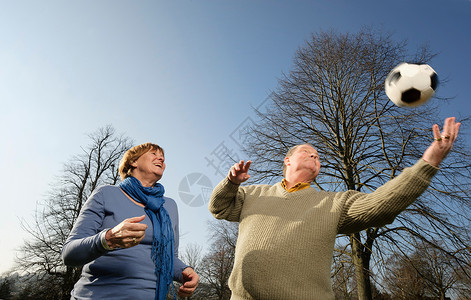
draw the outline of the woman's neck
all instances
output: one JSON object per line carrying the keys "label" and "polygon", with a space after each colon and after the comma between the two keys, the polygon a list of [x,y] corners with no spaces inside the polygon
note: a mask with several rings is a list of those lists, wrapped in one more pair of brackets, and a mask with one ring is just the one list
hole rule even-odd
{"label": "woman's neck", "polygon": [[145,187],[153,187],[155,184],[160,178],[159,179],[153,178],[148,178],[139,173],[134,172],[132,175],[134,177],[139,180],[142,186]]}
{"label": "woman's neck", "polygon": [[126,195],[124,196],[128,196],[126,197],[135,204],[142,207],[145,207],[145,205],[136,201],[125,192],[121,189],[121,191]]}

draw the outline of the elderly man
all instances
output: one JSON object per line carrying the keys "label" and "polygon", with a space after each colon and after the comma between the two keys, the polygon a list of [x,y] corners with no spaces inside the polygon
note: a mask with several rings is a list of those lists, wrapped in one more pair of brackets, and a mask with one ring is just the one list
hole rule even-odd
{"label": "elderly man", "polygon": [[273,185],[261,185],[239,186],[251,176],[247,174],[251,163],[242,161],[232,166],[227,177],[218,184],[213,191],[209,205],[209,209],[216,218],[240,222],[234,267],[228,283],[233,295],[230,299],[255,299],[278,300],[305,299],[334,299],[330,281],[330,270],[336,234],[354,233],[369,227],[378,227],[393,222],[394,218],[426,190],[440,163],[451,149],[458,134],[460,123],[456,123],[454,118],[446,118],[442,134],[437,124],[433,125],[434,141],[415,165],[406,169],[398,176],[369,194],[354,191],[338,192],[317,191],[309,185],[319,173],[320,165],[318,153],[311,145],[305,144],[296,146],[289,150],[284,160],[284,180]]}

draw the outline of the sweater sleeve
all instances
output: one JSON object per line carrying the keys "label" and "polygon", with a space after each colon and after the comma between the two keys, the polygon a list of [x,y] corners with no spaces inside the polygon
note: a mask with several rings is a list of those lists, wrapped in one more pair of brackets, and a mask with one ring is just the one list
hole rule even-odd
{"label": "sweater sleeve", "polygon": [[98,188],[85,203],[62,249],[62,259],[67,266],[80,266],[89,263],[109,251],[102,246],[101,237],[108,229],[102,229],[100,228],[103,222],[104,214],[103,194]]}
{"label": "sweater sleeve", "polygon": [[405,169],[400,175],[389,181],[370,194],[361,193],[356,191],[348,191],[344,193],[339,193],[338,199],[342,206],[338,229],[338,233],[350,233],[357,232],[370,227],[380,227],[392,223],[397,215],[404,210],[422,194],[426,190],[430,183],[432,178],[439,170],[421,159],[413,166]]}
{"label": "sweater sleeve", "polygon": [[215,218],[220,219],[224,219],[228,221],[238,222],[240,218],[240,214],[242,209],[245,197],[245,193],[240,187],[240,185],[230,182],[226,177],[215,187],[211,195],[209,203],[209,210]]}

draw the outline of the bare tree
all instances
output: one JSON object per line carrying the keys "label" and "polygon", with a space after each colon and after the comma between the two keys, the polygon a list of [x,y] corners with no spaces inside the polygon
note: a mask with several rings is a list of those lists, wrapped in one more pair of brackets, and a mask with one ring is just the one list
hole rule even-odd
{"label": "bare tree", "polygon": [[[439,100],[431,101],[426,105],[413,109],[397,108],[385,96],[383,91],[385,76],[394,66],[403,61],[428,62],[435,56],[426,46],[419,48],[414,55],[408,55],[406,41],[394,41],[390,35],[368,29],[364,29],[355,34],[331,32],[321,32],[312,36],[296,53],[292,70],[280,79],[277,90],[270,94],[268,106],[257,112],[259,119],[249,132],[243,149],[252,162],[252,182],[269,182],[280,179],[284,155],[291,146],[303,143],[310,143],[316,147],[321,158],[321,173],[313,184],[319,189],[333,191],[352,190],[370,192],[396,176],[406,167],[415,163],[429,144],[432,136],[431,127],[437,121]],[[358,299],[372,299],[371,275],[371,263],[382,264],[381,257],[386,257],[396,248],[409,248],[408,238],[414,236],[430,242],[439,235],[444,242],[443,252],[454,253],[458,261],[465,262],[470,253],[459,249],[469,249],[470,242],[468,230],[470,222],[468,211],[471,206],[469,188],[471,176],[470,156],[462,142],[458,141],[433,182],[429,190],[390,226],[381,228],[369,228],[361,232],[340,237],[339,244],[349,251],[355,270]]]}
{"label": "bare tree", "polygon": [[385,282],[394,299],[422,299],[426,294],[426,279],[417,272],[415,265],[420,264],[419,257],[415,256],[410,258],[400,254],[396,254],[391,257],[389,261],[389,266],[390,270],[389,275],[385,277]]}
{"label": "bare tree", "polygon": [[[194,269],[196,273],[200,275],[200,269],[202,268],[203,252],[203,248],[200,244],[192,243],[187,245],[181,255],[182,260],[186,262],[188,265]],[[207,299],[207,294],[208,292],[204,284],[200,284],[192,296],[186,298],[182,298],[177,295],[178,299],[199,300]],[[175,291],[181,286],[182,283],[174,282]],[[169,299],[174,299],[170,297],[166,297]]]}
{"label": "bare tree", "polygon": [[191,243],[186,246],[182,254],[182,260],[184,261],[195,270],[196,274],[197,273],[201,267],[203,256],[203,247],[200,245],[195,243]]}
{"label": "bare tree", "polygon": [[12,299],[13,284],[12,279],[8,277],[4,278],[0,277],[0,299],[8,300]]}
{"label": "bare tree", "polygon": [[[358,299],[357,285],[355,275],[355,268],[349,251],[340,245],[337,245],[337,251],[334,253],[332,267],[332,272],[331,276],[334,295],[336,300],[354,300]],[[395,299],[390,296],[387,288],[383,286],[385,281],[382,277],[377,280],[373,276],[372,289],[372,298],[376,300],[388,300]],[[379,285],[382,289],[378,289]]]}
{"label": "bare tree", "polygon": [[390,259],[390,269],[389,276],[384,278],[392,294],[395,299],[415,299],[427,297],[443,300],[447,299],[446,294],[452,291],[458,294],[465,288],[468,292],[471,287],[469,279],[465,282],[459,284],[462,269],[454,257],[440,250],[435,246],[441,243],[428,244],[419,240],[415,242],[416,246],[416,250],[410,255],[402,253],[395,253]]}
{"label": "bare tree", "polygon": [[334,293],[336,299],[341,300],[354,299],[355,285],[354,267],[349,253],[338,251],[333,258],[333,266],[335,266],[332,270],[332,284]]}
{"label": "bare tree", "polygon": [[[456,284],[453,288],[457,295],[457,300],[471,300],[471,282],[470,277],[465,274],[464,276],[460,266],[460,269],[456,270],[456,271],[458,275],[458,280]],[[467,272],[468,274],[471,270],[471,264],[468,264],[467,268]]]}
{"label": "bare tree", "polygon": [[72,227],[75,222],[84,203],[95,188],[105,184],[116,184],[119,178],[118,169],[119,160],[131,146],[130,139],[121,135],[117,135],[111,126],[106,126],[89,135],[91,142],[86,148],[82,148],[82,153],[73,157],[70,161],[64,164],[63,173],[55,180],[45,201],[39,202],[36,208],[33,223],[22,222],[22,226],[30,234],[31,239],[25,241],[17,260],[17,264],[20,270],[34,275],[33,280],[55,281],[54,288],[44,289],[44,299],[69,299],[71,289],[80,276],[81,268],[63,266],[60,256],[62,247]]}
{"label": "bare tree", "polygon": [[422,263],[417,266],[416,268],[423,278],[425,278],[428,289],[432,295],[442,300],[446,300],[446,293],[452,289],[459,279],[459,276],[455,270],[459,269],[454,258],[450,256],[446,253],[433,246],[441,244],[438,241],[431,245],[423,243],[420,243],[417,251],[417,255]]}
{"label": "bare tree", "polygon": [[214,299],[223,300],[230,299],[231,293],[228,284],[228,280],[233,267],[236,243],[238,231],[238,224],[225,221],[215,220],[209,223],[209,228],[211,244],[208,252],[203,258],[200,270],[201,282],[208,290],[208,294],[206,299]]}

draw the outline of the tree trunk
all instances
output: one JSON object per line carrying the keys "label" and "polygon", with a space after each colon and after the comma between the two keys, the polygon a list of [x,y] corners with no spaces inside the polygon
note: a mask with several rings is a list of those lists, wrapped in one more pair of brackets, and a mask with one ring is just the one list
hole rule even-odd
{"label": "tree trunk", "polygon": [[361,238],[359,233],[351,234],[352,256],[353,263],[355,267],[355,271],[357,286],[357,292],[359,300],[372,300],[372,292],[369,271],[369,257],[371,256],[364,252],[365,248],[360,241]]}
{"label": "tree trunk", "polygon": [[74,267],[66,266],[66,271],[63,278],[63,284],[62,289],[63,295],[63,299],[66,300],[70,299],[70,293],[72,290],[75,284],[79,279],[81,274],[81,267]]}
{"label": "tree trunk", "polygon": [[439,297],[440,295],[440,300],[446,300],[446,298],[445,291],[442,289],[440,289],[440,293]]}

